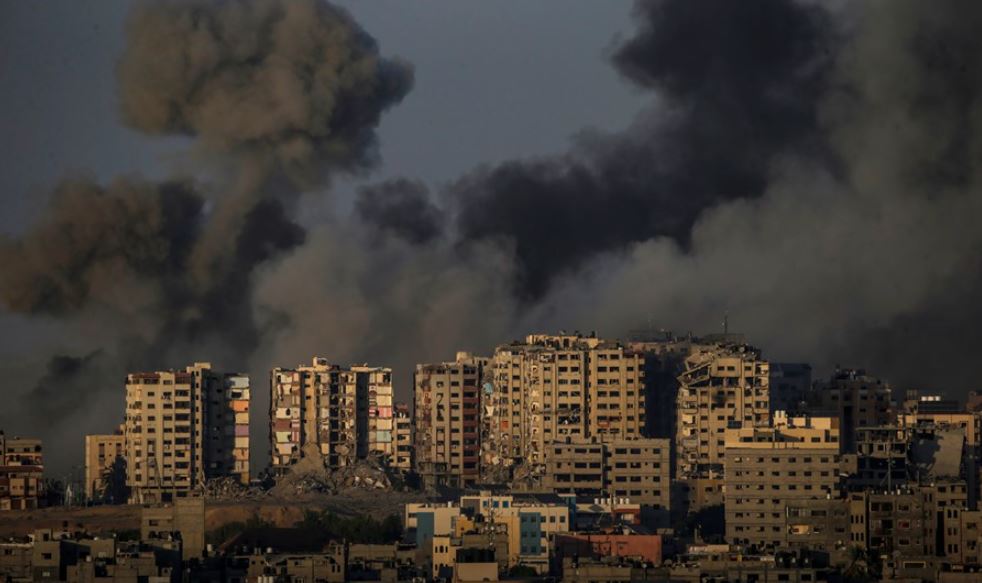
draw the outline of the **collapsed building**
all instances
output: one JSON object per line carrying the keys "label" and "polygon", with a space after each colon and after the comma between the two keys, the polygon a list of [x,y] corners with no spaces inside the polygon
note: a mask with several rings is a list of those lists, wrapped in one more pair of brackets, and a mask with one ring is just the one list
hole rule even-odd
{"label": "collapsed building", "polygon": [[[341,468],[372,456],[389,459],[393,453],[393,394],[391,369],[365,365],[345,366],[329,363],[326,358],[314,357],[311,366],[299,366],[293,369],[273,368],[270,380],[271,393],[270,412],[271,465],[275,473],[282,474],[311,451],[319,453],[329,468]],[[312,443],[316,448],[307,448]]]}

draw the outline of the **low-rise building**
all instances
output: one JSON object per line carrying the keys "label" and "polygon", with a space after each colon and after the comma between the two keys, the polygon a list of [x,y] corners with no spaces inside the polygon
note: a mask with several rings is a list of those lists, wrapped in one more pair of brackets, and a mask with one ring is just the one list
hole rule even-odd
{"label": "low-rise building", "polygon": [[122,503],[126,502],[125,481],[125,439],[122,426],[113,434],[85,435],[85,495],[87,500],[99,500],[114,503]]}
{"label": "low-rise building", "polygon": [[666,439],[614,439],[609,441],[568,439],[563,442],[552,443],[546,450],[546,469],[543,483],[544,487],[558,494],[569,494],[586,498],[612,497],[627,498],[636,503],[667,511],[670,507],[670,441]]}
{"label": "low-rise building", "polygon": [[20,510],[37,508],[43,492],[43,456],[41,440],[32,438],[8,437],[0,430],[0,510]]}

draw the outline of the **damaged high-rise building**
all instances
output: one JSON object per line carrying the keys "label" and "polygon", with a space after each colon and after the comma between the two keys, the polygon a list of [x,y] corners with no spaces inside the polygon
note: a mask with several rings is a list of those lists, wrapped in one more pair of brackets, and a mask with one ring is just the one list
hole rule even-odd
{"label": "damaged high-rise building", "polygon": [[[708,490],[715,490],[709,494],[722,494],[722,481],[725,446],[726,428],[768,426],[770,419],[769,390],[769,363],[761,358],[759,350],[743,343],[721,343],[714,346],[700,346],[685,359],[685,371],[678,377],[680,384],[677,397],[676,478],[698,489],[699,496],[691,496],[690,500],[715,500],[716,496],[705,496]],[[693,504],[692,511],[702,504]]]}
{"label": "damaged high-rise building", "polygon": [[460,487],[472,485],[478,481],[480,473],[481,433],[481,395],[489,359],[459,352],[454,362],[417,365],[414,375],[415,454],[417,471],[426,486],[445,485]]}
{"label": "damaged high-rise building", "polygon": [[489,468],[524,465],[532,469],[542,468],[546,462],[546,445],[569,438],[574,440],[593,437],[612,439],[632,439],[645,435],[646,419],[643,354],[620,343],[602,340],[594,335],[562,334],[558,335],[528,335],[524,341],[498,346],[492,361],[491,381],[484,394],[487,432],[481,461]]}
{"label": "damaged high-rise building", "polygon": [[270,376],[271,396],[270,409],[271,467],[281,473],[311,452],[317,452],[331,468],[343,467],[370,456],[390,458],[394,455],[393,434],[393,393],[391,369],[364,365],[344,366],[331,363],[325,358],[314,357],[310,366],[302,365],[292,369],[274,368]]}
{"label": "damaged high-rise building", "polygon": [[159,502],[187,496],[206,481],[213,478],[231,476],[246,484],[249,479],[249,410],[250,394],[248,377],[240,374],[223,374],[212,370],[210,363],[196,363],[182,371],[163,371],[132,373],[127,376],[124,433],[126,468],[126,484],[133,502]]}

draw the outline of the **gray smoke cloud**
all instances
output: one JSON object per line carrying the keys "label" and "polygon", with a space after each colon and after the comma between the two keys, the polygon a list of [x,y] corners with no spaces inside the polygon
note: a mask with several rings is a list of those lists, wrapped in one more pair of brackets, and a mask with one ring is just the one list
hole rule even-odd
{"label": "gray smoke cloud", "polygon": [[817,94],[817,129],[827,147],[827,156],[782,148],[769,166],[763,197],[723,202],[702,211],[686,245],[661,237],[631,245],[626,254],[611,254],[587,267],[586,273],[557,285],[550,301],[581,310],[580,322],[603,322],[617,331],[629,329],[643,314],[677,330],[717,328],[725,312],[730,312],[730,325],[746,332],[773,357],[809,360],[825,368],[836,364],[864,366],[900,385],[947,389],[953,397],[977,386],[973,356],[982,345],[982,335],[973,324],[982,315],[975,299],[982,291],[980,237],[977,223],[982,211],[978,150],[982,62],[978,36],[971,31],[982,22],[982,9],[906,1],[890,3],[850,3],[834,15],[844,35],[832,54],[832,68]]}
{"label": "gray smoke cloud", "polygon": [[319,0],[238,0],[218,3],[199,0],[137,3],[126,25],[126,46],[117,69],[121,112],[124,123],[145,134],[188,136],[201,175],[197,181],[177,180],[158,184],[126,177],[103,185],[88,177],[66,180],[57,187],[41,220],[20,237],[0,241],[0,299],[7,311],[61,321],[71,353],[56,345],[41,379],[23,395],[22,406],[8,412],[43,428],[40,436],[66,442],[55,461],[62,463],[81,448],[82,431],[110,431],[121,418],[122,381],[127,371],[180,367],[197,360],[210,360],[231,370],[245,365],[265,334],[252,312],[253,283],[259,269],[302,245],[307,231],[292,217],[299,193],[325,185],[334,174],[367,172],[378,160],[375,129],[383,111],[400,101],[412,87],[413,69],[405,62],[381,58],[375,41],[342,10]]}
{"label": "gray smoke cloud", "polygon": [[219,2],[182,0],[141,4],[133,11],[127,27],[127,49],[119,64],[120,101],[124,122],[148,134],[173,134],[193,136],[207,150],[232,156],[245,177],[280,175],[300,186],[312,186],[333,169],[359,170],[371,167],[377,160],[375,129],[384,110],[400,101],[413,86],[413,68],[404,61],[381,59],[375,41],[344,11],[326,2],[269,0]]}
{"label": "gray smoke cloud", "polygon": [[441,236],[447,219],[443,211],[431,201],[429,188],[422,182],[400,178],[368,186],[359,190],[356,207],[358,217],[366,224],[375,226],[380,232],[394,235],[411,243],[422,244]]}
{"label": "gray smoke cloud", "polygon": [[[379,57],[374,44],[345,14],[320,3],[254,2],[146,4],[134,13],[128,50],[120,65],[121,99],[127,124],[152,134],[188,134],[209,163],[216,158],[233,170],[229,179],[167,187],[130,180],[127,187],[87,185],[80,203],[56,203],[35,230],[2,246],[14,268],[0,276],[0,296],[9,310],[60,319],[91,333],[90,346],[71,355],[79,359],[100,348],[97,369],[158,368],[207,357],[254,374],[254,410],[264,411],[264,378],[270,366],[291,366],[317,353],[339,362],[368,362],[395,367],[398,398],[409,398],[409,375],[415,363],[452,358],[457,349],[489,350],[494,344],[536,329],[596,329],[606,336],[621,336],[646,319],[680,332],[716,330],[725,314],[772,358],[864,366],[896,383],[964,390],[975,383],[974,361],[982,336],[970,323],[982,315],[975,299],[982,291],[978,135],[982,9],[903,0],[891,3],[643,0],[636,5],[637,31],[611,51],[613,64],[629,81],[652,93],[652,105],[623,133],[580,132],[568,153],[474,169],[433,196],[423,184],[400,179],[362,189],[351,215],[324,220],[308,231],[296,223],[294,196],[338,172],[360,172],[372,167],[377,117],[408,90],[411,68]],[[256,416],[255,458],[263,461],[262,416]],[[136,218],[131,226],[97,221],[99,213]],[[118,406],[120,376],[101,393]],[[189,201],[171,209],[174,187]],[[319,78],[353,81],[320,86]]]}

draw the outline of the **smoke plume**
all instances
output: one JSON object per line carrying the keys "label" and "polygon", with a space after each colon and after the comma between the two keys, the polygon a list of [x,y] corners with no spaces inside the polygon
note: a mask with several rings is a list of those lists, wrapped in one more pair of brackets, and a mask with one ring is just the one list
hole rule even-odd
{"label": "smoke plume", "polygon": [[[305,243],[308,234],[293,216],[298,194],[325,184],[334,174],[366,172],[378,161],[376,130],[382,112],[402,99],[412,87],[413,69],[405,62],[381,58],[375,41],[342,10],[319,0],[236,0],[218,3],[201,0],[138,3],[127,22],[125,50],[117,68],[122,121],[145,134],[187,136],[201,172],[200,180],[175,180],[157,184],[137,178],[121,178],[103,185],[90,178],[68,179],[57,187],[41,220],[20,237],[0,241],[0,297],[6,310],[64,322],[65,344],[80,351],[71,355],[58,346],[40,382],[24,395],[23,417],[48,428],[48,436],[63,436],[72,419],[72,435],[66,451],[78,450],[82,431],[109,431],[120,421],[122,380],[127,371],[180,367],[194,361],[210,360],[231,370],[245,366],[266,332],[253,316],[254,282],[260,270]],[[58,396],[39,407],[32,404],[57,392]]]}
{"label": "smoke plume", "polygon": [[616,50],[612,60],[631,82],[656,92],[658,102],[625,132],[612,135],[584,134],[570,153],[553,158],[512,161],[465,176],[451,189],[459,207],[459,235],[466,240],[497,240],[514,246],[519,266],[518,292],[525,298],[540,299],[557,275],[573,272],[591,258],[606,251],[622,249],[632,243],[665,235],[686,245],[692,226],[703,210],[726,200],[760,196],[766,188],[772,158],[792,150],[820,149],[816,128],[819,90],[828,74],[827,46],[833,34],[824,11],[784,0],[755,1],[751,7],[725,0],[705,2],[669,1],[640,2],[635,8],[640,30]]}
{"label": "smoke plume", "polygon": [[133,11],[127,29],[127,48],[118,68],[122,114],[126,123],[146,133],[187,135],[197,139],[204,148],[234,157],[244,175],[280,175],[301,186],[311,186],[331,169],[358,170],[371,167],[377,159],[375,130],[382,111],[400,101],[412,87],[413,71],[407,63],[379,58],[377,43],[342,10],[322,1],[253,0],[215,3],[198,0],[146,3]]}
{"label": "smoke plume", "polygon": [[[105,401],[58,400],[46,413],[50,425],[93,416],[93,406],[119,406],[121,373],[136,368],[163,368],[205,358],[253,373],[255,410],[264,411],[262,381],[271,366],[291,366],[317,353],[338,362],[360,361],[395,367],[398,397],[406,399],[413,364],[451,357],[456,349],[489,350],[493,344],[536,329],[596,329],[606,336],[620,336],[646,319],[681,332],[715,330],[724,315],[772,358],[812,361],[820,373],[836,363],[864,366],[898,384],[966,390],[976,382],[975,356],[982,347],[982,334],[970,323],[982,317],[982,246],[979,153],[982,8],[904,0],[881,2],[639,0],[635,8],[636,31],[610,51],[611,64],[631,83],[651,94],[651,105],[621,132],[579,131],[567,153],[476,168],[431,195],[431,186],[406,178],[361,188],[352,213],[305,226],[297,213],[297,195],[325,185],[335,172],[364,173],[377,161],[375,129],[382,111],[398,102],[412,86],[410,66],[380,57],[376,44],[347,14],[325,3],[262,0],[213,3],[201,1],[143,4],[134,11],[118,72],[125,123],[151,135],[187,135],[207,172],[193,180],[154,184],[130,177],[102,185],[80,178],[59,186],[46,216],[21,238],[0,242],[0,296],[7,310],[65,322],[83,347],[58,360],[35,392],[44,395],[63,378]],[[259,465],[264,459],[262,430],[252,443]]]}
{"label": "smoke plume", "polygon": [[430,199],[429,190],[423,182],[404,179],[396,179],[365,187],[360,190],[356,204],[357,215],[364,223],[375,226],[380,232],[392,234],[414,244],[422,244],[442,235],[445,218],[443,212]]}

